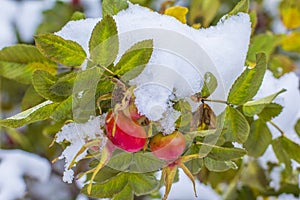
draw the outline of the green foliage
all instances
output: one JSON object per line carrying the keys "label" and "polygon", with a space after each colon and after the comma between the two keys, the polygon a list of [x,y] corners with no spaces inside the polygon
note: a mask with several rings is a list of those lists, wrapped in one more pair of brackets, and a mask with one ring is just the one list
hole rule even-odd
{"label": "green foliage", "polygon": [[89,43],[90,59],[92,60],[93,64],[98,64],[102,66],[107,67],[115,60],[118,54],[119,46],[118,35],[116,24],[114,20],[111,16],[107,15],[101,21],[97,23],[93,30]]}
{"label": "green foliage", "polygon": [[[120,76],[124,76],[121,78],[124,80],[130,80],[132,79],[141,73],[145,66],[148,62],[149,61],[152,54],[153,48],[153,41],[151,40],[145,40],[135,44],[129,49],[127,50],[116,65],[114,69],[114,73]],[[127,74],[125,73],[130,72]]]}
{"label": "green foliage", "polygon": [[52,33],[60,30],[71,18],[75,8],[70,5],[72,4],[62,2],[60,1],[56,1],[54,7],[44,11],[43,14],[43,20],[41,24],[38,27],[36,31],[37,34],[46,33]]}
{"label": "green foliage", "polygon": [[234,15],[240,12],[243,12],[248,13],[249,7],[249,0],[241,0],[229,13],[229,16]]}
{"label": "green foliage", "polygon": [[249,133],[250,128],[248,123],[245,117],[236,109],[232,107],[228,106],[227,106],[225,111],[224,128],[222,133],[227,141],[232,141],[236,142],[243,143],[247,140]]}
{"label": "green foliage", "polygon": [[[144,174],[136,173],[138,174],[132,173],[120,172],[120,173],[106,181],[107,182],[97,183],[93,184],[92,189],[90,196],[94,198],[109,198],[120,199],[117,197],[121,197],[124,199],[133,199],[133,194],[138,196],[148,194],[154,191],[158,186],[160,181],[156,180],[155,175],[149,174]],[[86,185],[82,190],[87,195]]]}
{"label": "green foliage", "polygon": [[202,88],[201,92],[200,92],[202,97],[205,98],[206,98],[212,94],[214,92],[218,85],[216,77],[212,74],[212,73],[208,72],[204,74],[204,86]]}
{"label": "green foliage", "polygon": [[190,6],[190,10],[189,14],[188,23],[191,25],[200,23],[202,27],[208,27],[216,15],[218,10],[220,7],[220,1],[218,0],[192,0]]}
{"label": "green foliage", "polygon": [[73,13],[70,20],[75,21],[79,20],[86,19],[86,17],[84,13],[77,11]]}
{"label": "green foliage", "polygon": [[50,101],[46,101],[33,107],[16,115],[13,116],[6,119],[0,120],[0,125],[6,127],[15,128],[38,121],[44,120],[49,118],[53,111],[57,106],[57,104]]}
{"label": "green foliage", "polygon": [[235,105],[240,105],[245,103],[253,98],[257,92],[262,82],[266,69],[266,58],[265,54],[257,54],[256,59],[256,63],[257,63],[255,67],[251,69],[248,68],[244,70],[244,71],[238,78],[234,83],[231,88],[228,96],[227,101]]}
{"label": "green foliage", "polygon": [[300,163],[300,156],[299,151],[300,153],[300,148],[299,144],[295,143],[286,137],[284,136],[280,136],[272,141],[272,146],[277,158],[278,158],[279,161],[285,164],[286,169],[290,172],[292,170],[291,167],[291,159],[295,160],[296,162]]}
{"label": "green foliage", "polygon": [[230,169],[237,169],[237,167],[235,163],[231,161],[222,161],[213,159],[209,157],[206,157],[204,160],[205,165],[206,167],[209,171],[220,172],[226,171]]}
{"label": "green foliage", "polygon": [[255,157],[259,157],[259,156],[263,155],[263,154],[271,142],[272,140],[272,135],[268,127],[264,121],[259,119],[258,119],[251,124],[250,133],[248,138],[244,145],[244,146],[248,152],[248,155]]}
{"label": "green foliage", "polygon": [[126,0],[103,0],[102,3],[102,13],[103,17],[107,16],[108,15],[115,15],[120,11],[126,9],[128,6],[128,4]]}
{"label": "green foliage", "polygon": [[15,80],[21,83],[27,84],[31,84],[31,79],[32,73],[36,70],[45,70],[52,74],[56,73],[56,66],[46,58],[38,51],[36,47],[29,45],[19,45],[21,44],[4,48],[0,51],[0,75],[9,79]]}
{"label": "green foliage", "polygon": [[57,95],[52,92],[51,91],[50,89],[54,84],[57,80],[57,77],[52,75],[46,71],[40,70],[36,70],[32,76],[32,80],[35,91],[41,96],[46,99],[53,101],[61,101],[65,98],[61,96],[59,96]]}
{"label": "green foliage", "polygon": [[38,104],[43,102],[44,100],[44,98],[39,95],[35,90],[33,86],[31,85],[26,91],[26,93],[25,93],[21,103],[22,112],[23,111],[32,107]]}
{"label": "green foliage", "polygon": [[62,37],[51,34],[45,33],[47,34],[42,34],[35,36],[35,42],[37,47],[40,51],[40,52],[53,61],[64,65],[72,67],[73,66],[81,66],[81,65],[86,58],[86,54],[82,47],[77,43],[73,41],[63,39]]}
{"label": "green foliage", "polygon": [[300,138],[300,119],[298,119],[294,127],[296,132]]}
{"label": "green foliage", "polygon": [[243,106],[243,112],[245,115],[250,117],[256,114],[258,114],[268,105],[280,94],[286,91],[287,90],[283,89],[278,92],[263,98],[256,100],[246,102]]}
{"label": "green foliage", "polygon": [[275,103],[271,103],[267,105],[266,105],[264,109],[258,114],[259,118],[265,121],[269,121],[273,118],[279,115],[281,112],[283,108],[281,105]]}

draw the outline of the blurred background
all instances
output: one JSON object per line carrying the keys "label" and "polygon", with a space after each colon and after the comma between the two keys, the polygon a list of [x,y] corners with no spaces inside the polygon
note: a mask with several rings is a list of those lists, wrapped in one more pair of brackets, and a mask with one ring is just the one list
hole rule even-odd
{"label": "blurred background", "polygon": [[[101,0],[67,0],[63,1],[47,0],[0,0],[0,49],[17,43],[34,44],[33,36],[40,33],[55,32],[61,29],[72,17],[75,11],[82,12],[87,17],[101,17]],[[300,29],[300,11],[294,15],[290,21],[286,20],[289,11],[283,9],[283,4],[281,0],[258,0],[250,2],[250,12],[255,21],[251,43],[255,45],[256,50],[263,49],[269,56],[268,66],[274,77],[279,78],[286,73],[292,72],[300,75]],[[52,129],[50,121],[42,121],[18,129],[0,128],[0,149],[19,149],[36,154],[50,161],[60,155],[62,147],[56,144],[49,148],[56,132]],[[132,3],[137,3],[162,13],[168,6],[179,5],[189,7],[188,24],[203,28],[216,24],[223,15],[228,13],[240,0],[181,0],[175,1],[153,0],[131,0]],[[49,180],[43,183],[29,176],[24,178],[26,185],[26,192],[22,199],[62,200],[87,199],[84,195],[78,195],[82,184],[80,181],[70,184],[62,183],[63,161],[59,161],[51,166],[51,175]],[[24,97],[32,88],[28,86],[0,76],[0,97],[1,105],[0,109],[1,119],[6,118],[31,107],[33,102]],[[235,174],[233,170],[218,173],[210,173],[204,170],[200,179],[202,183],[205,183],[210,186],[198,183],[200,197],[196,199],[222,199],[217,193],[219,188],[225,187],[224,184],[228,184]],[[253,185],[241,185],[241,191],[236,199],[256,199],[255,196],[261,196],[257,199],[265,199],[262,194],[256,194],[260,191],[255,188],[255,184],[269,184],[272,168],[264,169],[258,166],[252,166],[254,170],[253,174],[257,179]],[[181,181],[175,184],[171,192],[170,199],[194,199],[193,194],[189,180],[180,175]],[[269,194],[274,199],[297,199],[292,194],[299,194],[299,188],[296,182],[290,182],[285,185],[288,189]],[[286,42],[278,42],[278,37],[282,35],[287,37]],[[33,99],[35,104],[44,99]],[[6,183],[0,180],[0,194],[1,192],[1,185]],[[298,101],[296,109],[300,109]],[[0,167],[1,165],[1,154],[0,156]],[[274,166],[281,166],[274,163]],[[266,175],[265,180],[262,174]],[[143,199],[142,196],[136,199]],[[286,180],[276,181],[281,182]]]}

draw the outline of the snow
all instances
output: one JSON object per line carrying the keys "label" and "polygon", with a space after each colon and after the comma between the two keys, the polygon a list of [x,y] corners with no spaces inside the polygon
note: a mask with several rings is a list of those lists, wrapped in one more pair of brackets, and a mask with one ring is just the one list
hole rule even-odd
{"label": "snow", "polygon": [[[164,115],[169,107],[170,97],[175,96],[176,99],[185,98],[201,90],[203,83],[203,75],[208,71],[212,72],[218,79],[219,86],[212,98],[221,99],[225,99],[231,85],[236,78],[243,70],[251,32],[249,16],[244,13],[222,19],[216,26],[205,29],[196,30],[178,21],[174,18],[169,16],[161,15],[146,8],[130,4],[129,9],[119,12],[114,18],[117,24],[120,42],[120,48],[118,57],[116,62],[126,50],[136,42],[147,39],[153,39],[154,44],[154,48],[152,56],[148,64],[142,73],[129,83],[137,86],[134,92],[136,99],[136,105],[140,113],[146,115],[150,120],[157,121],[166,116]],[[82,45],[88,55],[88,40],[95,25],[101,18],[97,19],[88,19],[68,23],[63,29],[55,34],[67,39],[72,40]],[[219,114],[222,110],[220,109],[215,111]]]}
{"label": "snow", "polygon": [[26,191],[26,186],[25,182],[23,178],[25,175],[36,179],[41,182],[47,181],[50,175],[51,170],[50,163],[45,159],[37,155],[23,151],[19,150],[0,150],[0,178],[1,176],[0,183],[0,199],[10,200],[14,200],[23,197]]}
{"label": "snow", "polygon": [[[104,135],[103,129],[101,127],[103,128],[106,115],[104,114],[96,117],[91,117],[90,120],[85,123],[80,124],[74,122],[67,124],[62,127],[61,131],[57,133],[56,138],[56,142],[58,143],[62,142],[66,140],[66,141],[70,142],[70,145],[66,147],[59,158],[60,159],[65,159],[65,169],[63,177],[63,181],[68,183],[72,183],[74,176],[74,172],[72,169],[68,169],[72,161],[75,157],[77,153],[82,147],[84,145],[88,142],[92,140],[99,140],[100,145],[99,146],[99,152],[106,144],[107,139]],[[79,161],[87,155],[87,149],[77,157],[75,161]]]}

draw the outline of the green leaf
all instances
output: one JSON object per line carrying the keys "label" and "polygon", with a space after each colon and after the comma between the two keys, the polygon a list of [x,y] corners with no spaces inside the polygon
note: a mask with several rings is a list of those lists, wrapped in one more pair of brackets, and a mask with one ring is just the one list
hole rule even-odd
{"label": "green leaf", "polygon": [[204,85],[201,91],[201,95],[203,98],[207,98],[208,97],[214,92],[218,85],[216,77],[211,73],[210,72],[206,72],[204,75]]}
{"label": "green leaf", "polygon": [[285,74],[293,71],[297,69],[297,65],[294,62],[291,57],[286,55],[280,54],[275,54],[277,55],[272,55],[269,62],[269,69],[273,74],[274,77],[279,78]]}
{"label": "green leaf", "polygon": [[115,15],[120,11],[125,9],[128,8],[128,2],[125,0],[103,0],[102,3],[102,14],[104,18],[107,15]]}
{"label": "green leaf", "polygon": [[86,17],[84,13],[77,11],[75,11],[72,15],[70,20],[75,21],[79,20],[86,19]]}
{"label": "green leaf", "polygon": [[300,153],[299,155],[300,149],[300,145],[296,143],[284,136],[282,136],[280,137],[275,139],[274,142],[278,144],[282,147],[281,149],[281,153],[279,154],[276,151],[275,153],[277,157],[280,161],[285,160],[281,158],[282,157],[277,155],[282,155],[284,155],[288,158],[292,159],[299,163],[300,163]]}
{"label": "green leaf", "polygon": [[21,146],[22,149],[29,151],[33,151],[33,146],[30,141],[28,137],[24,134],[20,132],[16,129],[10,128],[5,128],[5,134],[7,134],[12,141],[12,142],[17,144]]}
{"label": "green leaf", "polygon": [[[243,149],[235,148],[224,147],[214,146],[211,151],[208,155],[208,157],[209,157],[216,160],[221,161],[227,161],[235,159],[240,158],[246,154],[247,152],[247,151]],[[204,144],[203,144],[204,146],[206,145]]]}
{"label": "green leaf", "polygon": [[269,121],[273,118],[279,115],[283,109],[284,108],[280,105],[275,103],[271,103],[267,105],[266,105],[264,109],[258,114],[259,118],[265,121]]}
{"label": "green leaf", "polygon": [[[121,173],[121,172],[115,169],[108,166],[103,167],[100,171],[99,171],[95,177],[94,181],[97,183],[103,183],[114,177],[120,173]],[[98,161],[97,164],[99,163]],[[95,167],[97,166],[92,166]]]}
{"label": "green leaf", "polygon": [[244,143],[247,139],[249,134],[250,128],[248,123],[245,117],[236,109],[230,106],[227,106],[225,112],[224,128],[222,133],[227,141],[237,142],[240,143]]}
{"label": "green leaf", "polygon": [[212,159],[208,157],[204,158],[204,161],[205,165],[209,171],[221,172],[231,169],[237,169],[237,167],[235,163],[231,161],[221,161]]}
{"label": "green leaf", "polygon": [[294,127],[296,132],[300,138],[300,119],[298,119],[297,122]]}
{"label": "green leaf", "polygon": [[123,190],[115,195],[112,199],[113,200],[134,200],[134,193],[131,188],[129,184],[127,184],[123,189]]}
{"label": "green leaf", "polygon": [[57,104],[50,101],[46,101],[42,103],[29,109],[18,114],[13,116],[6,119],[0,120],[0,126],[15,128],[20,127],[26,124],[29,124],[34,122],[43,120],[47,119],[51,115],[53,111],[57,106]]}
{"label": "green leaf", "polygon": [[40,70],[36,70],[38,71],[35,71],[32,77],[32,80],[34,88],[38,94],[46,99],[54,101],[61,101],[65,99],[65,97],[59,96],[53,93],[52,93],[50,88],[54,85],[57,80],[57,78],[46,71]]}
{"label": "green leaf", "polygon": [[[192,174],[198,174],[200,171],[202,166],[203,160],[204,159],[198,158],[197,159],[193,159],[185,163],[185,166],[189,169]],[[198,154],[200,150],[199,145],[193,144],[188,149],[185,154],[185,155],[189,155]]]}
{"label": "green leaf", "polygon": [[50,87],[50,91],[56,95],[59,96],[70,96],[73,92],[74,83],[76,79],[77,75],[77,73],[76,72],[72,72],[67,74],[66,74],[58,78],[58,79],[55,84],[54,84]]}
{"label": "green leaf", "polygon": [[234,15],[235,15],[240,12],[243,12],[248,13],[249,7],[249,0],[242,0],[229,12],[229,16]]}
{"label": "green leaf", "polygon": [[68,66],[72,67],[73,66],[81,66],[81,65],[86,58],[86,54],[84,50],[79,44],[75,42],[70,40],[66,40],[59,36],[52,34],[45,33],[47,34],[42,34],[35,36],[35,42],[38,49],[48,58],[54,61],[55,62]]}
{"label": "green leaf", "polygon": [[252,40],[250,44],[247,56],[247,64],[250,66],[254,66],[256,58],[256,54],[261,52],[265,53],[267,62],[269,60],[270,56],[278,45],[279,45],[282,37],[278,35],[274,35],[274,34],[267,32],[269,33],[255,35],[252,39]]}
{"label": "green leaf", "polygon": [[149,193],[154,192],[155,189],[157,189],[158,183],[157,179],[155,177],[153,174],[137,173],[131,173],[128,179],[129,180],[129,184],[131,188],[137,196],[149,194]]}
{"label": "green leaf", "polygon": [[148,62],[152,54],[153,48],[153,40],[144,40],[135,44],[129,49],[127,50],[116,65],[114,69],[113,68],[114,73],[120,76],[124,76],[121,78],[125,80],[130,80],[140,74],[143,70],[145,66]]}
{"label": "green leaf", "polygon": [[258,119],[251,124],[250,133],[248,138],[244,145],[244,146],[248,152],[248,155],[255,157],[260,157],[265,151],[271,142],[272,140],[272,135],[268,127],[264,121]]}
{"label": "green leaf", "polygon": [[43,20],[42,22],[38,27],[36,31],[37,34],[44,33],[51,33],[59,31],[70,19],[71,18],[74,11],[74,7],[68,2],[56,1],[53,7],[47,10],[43,11]]}
{"label": "green leaf", "polygon": [[82,190],[82,192],[90,197],[95,198],[111,198],[116,194],[122,191],[125,186],[126,186],[128,182],[128,178],[127,173],[121,173],[110,179],[106,182],[102,183],[96,183],[92,185],[92,187],[91,194],[87,194],[87,185],[84,186]]}
{"label": "green leaf", "polygon": [[72,112],[72,96],[69,96],[69,97],[60,103],[56,108],[51,116],[51,118],[55,120],[56,121],[65,121],[69,119],[73,119]]}
{"label": "green leaf", "polygon": [[43,102],[45,99],[42,97],[35,91],[33,86],[31,85],[26,91],[26,92],[22,100],[21,106],[22,110],[23,111],[32,107],[38,104]]}
{"label": "green leaf", "polygon": [[[124,195],[128,195],[126,199],[130,199],[133,193],[138,196],[148,194],[152,192],[157,189],[159,183],[153,174],[142,173],[128,173],[122,172],[102,183],[97,183],[93,184],[91,192],[88,196],[95,198],[110,198],[114,197],[114,199],[118,199],[117,197],[123,196],[120,193]],[[82,193],[87,194],[87,185],[82,189]]]}
{"label": "green leaf", "polygon": [[114,20],[111,16],[107,15],[101,21],[97,23],[93,30],[91,37],[89,41],[89,45],[90,57],[93,63],[98,64],[104,67],[107,67],[113,63],[116,58],[118,54],[119,48],[119,44],[117,28],[116,24]]}
{"label": "green leaf", "polygon": [[190,6],[189,16],[188,21],[190,25],[196,24],[200,24],[199,23],[204,27],[208,27],[212,21],[215,17],[221,5],[219,0],[192,0]]}
{"label": "green leaf", "polygon": [[3,48],[0,52],[0,75],[9,79],[15,80],[21,83],[30,84],[31,82],[32,73],[36,70],[40,69],[45,70],[55,75],[57,67],[41,54],[36,47],[29,45],[18,44],[13,46]]}
{"label": "green leaf", "polygon": [[246,102],[243,106],[243,113],[247,116],[251,117],[255,115],[256,114],[258,114],[269,104],[280,94],[286,91],[285,89],[280,90],[280,91],[266,97],[256,100]]}
{"label": "green leaf", "polygon": [[256,60],[257,64],[256,64],[255,68],[249,69],[250,68],[245,69],[243,73],[239,76],[232,86],[229,93],[227,101],[235,105],[240,105],[245,103],[253,98],[257,92],[261,85],[266,69],[266,58],[265,54],[261,53],[257,55]]}

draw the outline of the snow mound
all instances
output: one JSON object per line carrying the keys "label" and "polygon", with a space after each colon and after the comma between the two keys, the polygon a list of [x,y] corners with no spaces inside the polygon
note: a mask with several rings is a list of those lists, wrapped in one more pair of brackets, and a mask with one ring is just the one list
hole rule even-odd
{"label": "snow mound", "polygon": [[38,180],[38,181],[43,182],[47,181],[50,175],[51,171],[50,163],[45,159],[35,154],[30,153],[19,150],[0,150],[0,178],[1,176],[0,183],[0,199],[7,200],[13,200],[21,198],[24,196],[26,189],[26,184],[23,178],[25,175]]}

